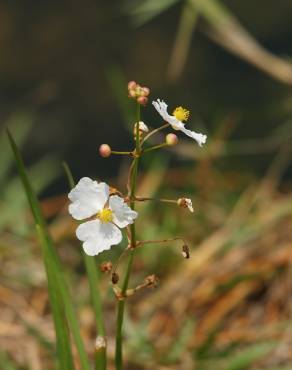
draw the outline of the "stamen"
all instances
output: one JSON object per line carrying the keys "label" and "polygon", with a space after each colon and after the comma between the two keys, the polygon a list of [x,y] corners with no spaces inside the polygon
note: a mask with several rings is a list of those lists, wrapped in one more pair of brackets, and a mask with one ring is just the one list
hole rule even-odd
{"label": "stamen", "polygon": [[112,222],[113,220],[113,213],[111,209],[105,208],[98,212],[96,216],[101,222],[105,223]]}
{"label": "stamen", "polygon": [[187,121],[189,117],[190,113],[188,110],[180,106],[178,107],[173,111],[173,115],[180,121]]}

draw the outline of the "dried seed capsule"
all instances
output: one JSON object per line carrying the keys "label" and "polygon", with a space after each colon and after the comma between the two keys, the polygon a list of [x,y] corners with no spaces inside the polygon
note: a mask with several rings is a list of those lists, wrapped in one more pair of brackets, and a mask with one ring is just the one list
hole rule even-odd
{"label": "dried seed capsule", "polygon": [[117,284],[119,280],[119,275],[115,272],[113,273],[112,274],[112,282],[113,284]]}
{"label": "dried seed capsule", "polygon": [[108,273],[112,270],[113,264],[112,266],[112,262],[108,261],[103,261],[105,262],[101,263],[100,267],[100,271],[104,273]]}
{"label": "dried seed capsule", "polygon": [[189,259],[190,257],[190,255],[189,248],[186,244],[182,246],[182,254],[184,258]]}

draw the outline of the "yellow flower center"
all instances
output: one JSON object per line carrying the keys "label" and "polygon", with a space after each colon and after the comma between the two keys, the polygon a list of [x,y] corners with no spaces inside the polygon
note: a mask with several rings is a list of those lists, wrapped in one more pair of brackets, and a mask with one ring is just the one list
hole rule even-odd
{"label": "yellow flower center", "polygon": [[190,112],[186,109],[180,106],[178,107],[173,111],[173,115],[180,121],[187,121],[189,117]]}
{"label": "yellow flower center", "polygon": [[102,222],[105,223],[112,222],[113,220],[113,213],[111,209],[105,208],[98,212],[96,217]]}

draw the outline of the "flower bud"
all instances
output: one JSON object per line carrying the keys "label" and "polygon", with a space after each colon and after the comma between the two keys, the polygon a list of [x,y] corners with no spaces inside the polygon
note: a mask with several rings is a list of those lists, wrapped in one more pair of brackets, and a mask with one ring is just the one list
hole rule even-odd
{"label": "flower bud", "polygon": [[175,134],[171,133],[170,133],[168,134],[167,134],[165,139],[167,144],[167,145],[172,146],[176,145],[178,142],[178,138]]}
{"label": "flower bud", "polygon": [[136,88],[137,84],[135,81],[129,81],[128,84],[128,90],[134,90]]}
{"label": "flower bud", "polygon": [[149,96],[150,92],[150,89],[147,87],[142,87],[141,90],[140,94],[141,96],[145,96],[145,97]]}
{"label": "flower bud", "polygon": [[106,158],[110,156],[111,154],[111,149],[109,145],[107,144],[102,144],[99,148],[99,153],[102,157]]}
{"label": "flower bud", "polygon": [[186,244],[182,246],[182,254],[184,258],[189,259],[190,257],[190,255],[189,248]]}
{"label": "flower bud", "polygon": [[147,104],[148,100],[149,99],[145,96],[140,96],[137,98],[137,102],[141,105],[145,105],[144,106]]}
{"label": "flower bud", "polygon": [[107,261],[103,262],[100,266],[100,271],[104,273],[109,273],[112,269],[113,266],[111,262],[110,261]]}
{"label": "flower bud", "polygon": [[[147,133],[149,132],[149,128],[147,126],[143,121],[139,121],[139,132],[142,133]],[[134,125],[134,134],[136,137],[136,132],[137,124],[136,122]]]}
{"label": "flower bud", "polygon": [[129,92],[129,97],[134,99],[135,97],[136,99],[137,94],[135,89],[131,89],[127,92]]}
{"label": "flower bud", "polygon": [[194,212],[194,209],[193,208],[191,199],[187,198],[179,198],[177,201],[178,206],[182,208],[188,208],[190,212]]}

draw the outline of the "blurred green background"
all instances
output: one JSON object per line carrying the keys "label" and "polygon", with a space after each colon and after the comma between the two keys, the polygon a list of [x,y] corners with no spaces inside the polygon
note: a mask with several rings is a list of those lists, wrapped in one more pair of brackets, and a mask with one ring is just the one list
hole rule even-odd
{"label": "blurred green background", "polygon": [[[74,234],[76,226],[67,215],[68,184],[62,169],[63,159],[68,163],[76,179],[85,176],[97,177],[124,189],[129,161],[119,157],[99,158],[98,148],[101,143],[109,143],[114,150],[129,150],[132,146],[133,102],[127,98],[127,82],[132,79],[151,89],[150,99],[165,98],[171,110],[179,104],[191,110],[188,128],[208,134],[207,145],[201,148],[181,135],[179,145],[169,150],[152,153],[143,161],[139,181],[139,195],[177,198],[183,195],[192,197],[195,210],[193,215],[169,206],[159,207],[155,204],[139,205],[138,235],[140,239],[156,239],[184,235],[190,243],[192,258],[186,262],[181,256],[179,244],[141,249],[137,254],[131,285],[139,284],[147,274],[155,273],[161,277],[161,284],[155,292],[145,292],[132,298],[128,306],[125,329],[127,370],[149,369],[166,370],[288,370],[292,369],[291,303],[292,226],[291,169],[292,146],[292,2],[288,0],[226,0],[62,1],[12,1],[0,1],[0,120],[1,124],[0,189],[1,266],[0,279],[0,365],[6,370],[43,370],[53,368],[53,334],[44,273],[39,248],[27,203],[16,173],[11,151],[4,133],[5,125],[10,128],[23,154],[31,180],[42,200],[42,206],[70,282],[88,352],[93,355],[93,344],[96,335],[80,248]],[[106,277],[101,282],[108,333],[110,367],[113,356],[115,302]],[[150,102],[142,111],[143,122],[156,128],[162,123]],[[124,245],[102,255],[98,262],[117,259]]]}

